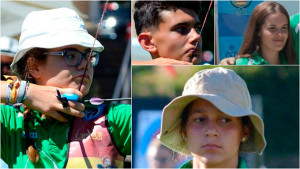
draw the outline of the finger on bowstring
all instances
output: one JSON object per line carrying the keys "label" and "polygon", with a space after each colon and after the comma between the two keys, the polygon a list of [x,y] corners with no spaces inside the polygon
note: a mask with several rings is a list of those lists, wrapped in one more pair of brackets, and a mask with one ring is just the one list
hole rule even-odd
{"label": "finger on bowstring", "polygon": [[85,107],[86,106],[82,103],[73,101],[68,101],[70,107],[76,110],[80,111],[84,111]]}
{"label": "finger on bowstring", "polygon": [[69,107],[62,107],[63,111],[62,109],[62,112],[73,116],[80,117],[80,118],[84,117],[84,113],[81,111],[79,111],[75,109],[68,106]]}

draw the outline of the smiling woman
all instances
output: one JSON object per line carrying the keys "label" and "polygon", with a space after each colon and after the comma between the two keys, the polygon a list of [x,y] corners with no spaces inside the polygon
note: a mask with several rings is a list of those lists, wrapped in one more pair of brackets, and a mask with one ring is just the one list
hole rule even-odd
{"label": "smiling woman", "polygon": [[251,15],[249,22],[248,27],[245,34],[244,40],[240,49],[237,56],[236,65],[251,65],[274,64],[296,64],[296,54],[294,50],[293,42],[290,27],[289,15],[285,8],[280,4],[276,2],[263,2],[256,6]]}
{"label": "smiling woman", "polygon": [[192,155],[193,159],[182,166],[182,168],[247,168],[246,162],[240,157],[240,152],[256,152],[261,154],[266,146],[266,142],[264,136],[264,125],[262,119],[252,110],[251,99],[246,84],[234,71],[223,68],[215,68],[213,69],[208,69],[198,72],[186,82],[182,95],[174,99],[163,109],[162,126],[160,134],[160,140],[164,145],[177,152],[187,155]]}

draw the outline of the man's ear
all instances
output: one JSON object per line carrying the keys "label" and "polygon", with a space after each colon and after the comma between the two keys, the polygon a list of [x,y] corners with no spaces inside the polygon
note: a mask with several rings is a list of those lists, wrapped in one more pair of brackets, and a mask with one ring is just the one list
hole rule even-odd
{"label": "man's ear", "polygon": [[157,48],[152,42],[152,37],[151,32],[143,32],[138,36],[138,40],[140,44],[142,47],[143,48],[152,54],[156,53],[157,52]]}

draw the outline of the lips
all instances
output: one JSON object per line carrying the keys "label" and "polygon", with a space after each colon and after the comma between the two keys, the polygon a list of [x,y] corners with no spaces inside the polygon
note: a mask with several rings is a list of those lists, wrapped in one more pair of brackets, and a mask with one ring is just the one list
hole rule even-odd
{"label": "lips", "polygon": [[[86,74],[84,77],[84,79],[89,80],[90,80],[90,76]],[[83,74],[81,75],[75,77],[75,78],[82,79],[83,78]]]}
{"label": "lips", "polygon": [[222,147],[216,144],[206,144],[202,146],[203,149],[212,150],[216,150],[222,148]]}
{"label": "lips", "polygon": [[195,48],[197,49],[193,48],[188,51],[188,52],[193,54],[196,55],[200,55],[201,51],[200,47]]}
{"label": "lips", "polygon": [[273,41],[278,42],[284,42],[284,40],[282,39],[273,39]]}

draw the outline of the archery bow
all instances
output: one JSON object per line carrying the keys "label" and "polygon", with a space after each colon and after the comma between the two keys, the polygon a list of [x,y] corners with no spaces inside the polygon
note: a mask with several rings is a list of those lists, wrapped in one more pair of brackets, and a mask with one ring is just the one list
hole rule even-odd
{"label": "archery bow", "polygon": [[[79,92],[83,83],[84,78],[89,64],[93,51],[95,43],[97,39],[99,31],[100,30],[104,15],[104,14],[106,11],[108,3],[108,0],[106,0],[106,2],[104,6],[104,7],[99,24],[98,25],[96,34],[94,38],[94,42],[89,55],[87,63],[85,67],[84,74],[83,74],[79,88]],[[110,101],[125,100],[129,100],[132,98],[122,98],[106,99],[96,98],[92,98],[89,100],[85,100],[82,102],[89,102],[93,105],[99,105],[103,103],[105,101]]]}
{"label": "archery bow", "polygon": [[79,92],[81,88],[81,87],[83,83],[83,82],[87,69],[88,66],[93,52],[96,40],[97,40],[98,34],[103,20],[104,14],[107,8],[108,2],[108,0],[106,0],[106,1],[101,17],[100,21],[98,25],[96,34],[94,38],[93,47],[92,45],[91,51],[89,55],[87,63],[85,67],[84,74],[83,74],[79,88]]}

